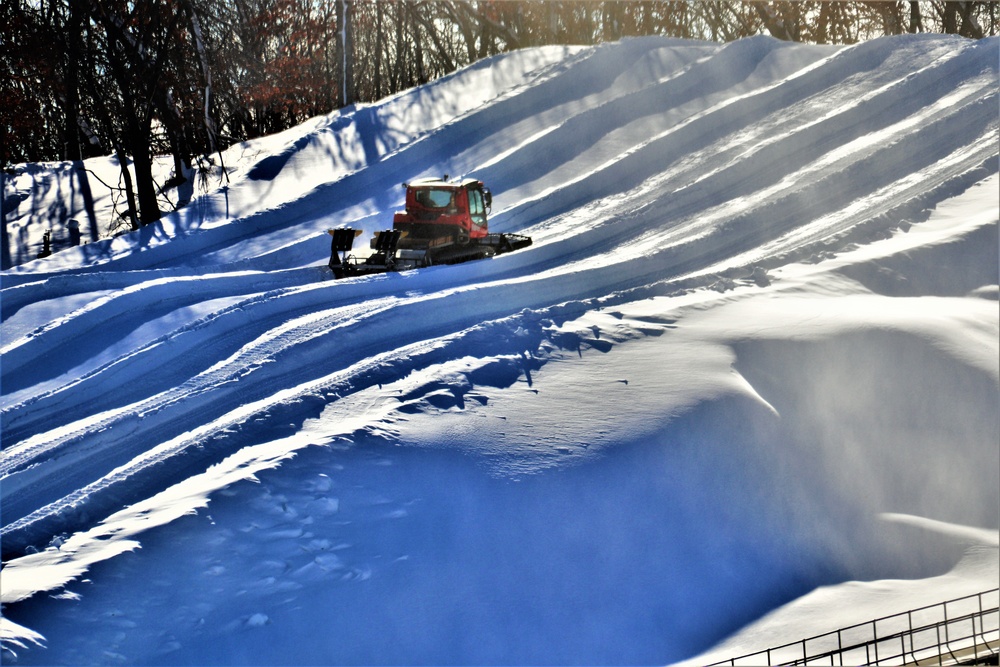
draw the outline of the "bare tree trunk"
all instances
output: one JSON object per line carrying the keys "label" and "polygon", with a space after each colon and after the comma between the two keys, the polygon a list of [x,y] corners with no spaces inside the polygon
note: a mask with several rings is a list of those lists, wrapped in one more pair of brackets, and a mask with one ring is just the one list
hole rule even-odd
{"label": "bare tree trunk", "polygon": [[[6,172],[0,167],[0,270],[6,270],[13,266],[10,250],[6,221],[5,201],[4,197]],[[6,140],[6,128],[0,123],[0,148],[2,148]]]}
{"label": "bare tree trunk", "polygon": [[972,11],[977,3],[969,1],[958,2],[958,11],[962,21],[959,33],[963,36],[975,39],[980,39],[984,37],[983,31],[976,21]]}
{"label": "bare tree trunk", "polygon": [[908,31],[915,34],[923,31],[920,4],[917,0],[910,1],[910,12],[909,27]]}
{"label": "bare tree trunk", "polygon": [[383,26],[384,16],[384,8],[382,2],[375,2],[375,8],[376,14],[375,18],[376,24],[376,45],[374,58],[373,93],[373,99],[377,100],[382,98],[383,94],[382,69],[384,38],[384,30]]}
{"label": "bare tree trunk", "polygon": [[116,149],[116,154],[119,164],[121,172],[121,176],[124,182],[127,206],[127,216],[131,230],[137,230],[140,226],[139,222],[138,209],[135,196],[133,183],[129,169],[129,165],[127,156],[119,145]]}
{"label": "bare tree trunk", "polygon": [[204,91],[203,124],[210,153],[215,153],[217,149],[216,144],[216,131],[215,124],[211,116],[212,86],[212,75],[205,48],[200,22],[196,13],[190,3],[186,1],[183,5],[187,11],[192,29],[195,48],[202,74],[205,87]]}
{"label": "bare tree trunk", "polygon": [[353,42],[351,38],[350,13],[351,11],[350,0],[336,0],[337,48],[340,82],[338,97],[338,107],[344,107],[354,103],[353,82]]}
{"label": "bare tree trunk", "polygon": [[66,149],[66,159],[73,161],[82,160],[82,149],[80,139],[79,116],[79,86],[78,79],[80,56],[80,36],[82,23],[79,8],[76,3],[69,3],[69,18],[65,37],[66,43],[65,57],[66,69],[65,139]]}
{"label": "bare tree trunk", "polygon": [[949,0],[944,3],[940,10],[943,30],[946,34],[958,34],[958,6],[960,3]]}
{"label": "bare tree trunk", "polygon": [[152,158],[149,141],[151,128],[148,119],[128,118],[126,122],[128,143],[131,147],[136,180],[136,191],[138,202],[140,223],[144,225],[159,220],[161,216],[158,204],[156,190],[152,170]]}
{"label": "bare tree trunk", "polygon": [[395,34],[395,62],[391,72],[393,90],[397,91],[403,88],[405,62],[403,54],[406,47],[404,36],[404,13],[402,3],[398,0],[395,4],[395,17],[394,24],[396,29]]}
{"label": "bare tree trunk", "polygon": [[425,68],[423,49],[423,41],[418,22],[412,16],[414,11],[411,6],[411,16],[413,40],[415,51],[416,71],[417,83],[422,85],[428,81]]}

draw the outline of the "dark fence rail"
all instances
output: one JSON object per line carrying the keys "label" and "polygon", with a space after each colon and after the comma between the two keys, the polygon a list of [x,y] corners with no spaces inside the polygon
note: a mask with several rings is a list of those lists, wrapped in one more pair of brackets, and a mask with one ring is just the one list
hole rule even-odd
{"label": "dark fence rail", "polygon": [[1000,588],[979,593],[877,619],[816,636],[716,663],[708,667],[746,665],[944,665],[981,663],[1000,652]]}

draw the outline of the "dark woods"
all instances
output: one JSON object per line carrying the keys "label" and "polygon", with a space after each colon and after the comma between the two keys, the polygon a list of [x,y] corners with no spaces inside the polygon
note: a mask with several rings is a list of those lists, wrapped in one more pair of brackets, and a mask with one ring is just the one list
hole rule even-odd
{"label": "dark woods", "polygon": [[[136,227],[160,218],[157,191],[207,171],[207,161],[221,159],[220,150],[232,143],[286,129],[306,119],[357,102],[368,102],[434,79],[477,60],[506,51],[545,44],[589,44],[648,34],[719,41],[766,33],[780,39],[819,43],[850,43],[886,34],[945,32],[976,38],[997,34],[998,6],[991,2],[741,2],[453,0],[7,0],[0,5],[0,62],[6,75],[0,81],[0,140],[4,165],[60,159],[79,162],[85,157],[112,154],[134,170],[122,169],[130,226]],[[155,184],[150,170],[153,155],[172,155],[175,167],[172,182]]]}

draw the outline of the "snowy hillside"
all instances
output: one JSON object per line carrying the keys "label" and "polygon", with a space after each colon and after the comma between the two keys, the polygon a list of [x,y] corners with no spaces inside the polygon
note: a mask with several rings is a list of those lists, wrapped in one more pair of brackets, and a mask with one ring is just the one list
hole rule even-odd
{"label": "snowy hillside", "polygon": [[[375,105],[348,109],[225,153],[229,184],[202,195],[155,226],[32,261],[42,229],[51,228],[59,246],[67,218],[86,219],[81,202],[58,164],[26,167],[4,186],[16,205],[5,222],[20,265],[2,274],[2,590],[4,662],[23,664],[634,664],[723,659],[921,605],[997,587],[1000,580],[998,223],[1000,219],[998,41],[908,35],[845,47],[816,47],[755,38],[724,45],[643,37],[590,48],[545,48],[498,57]],[[443,174],[481,178],[494,192],[490,230],[532,235],[532,247],[485,261],[335,282],[327,268],[330,227],[383,230],[402,203],[404,180]],[[95,188],[97,215],[108,215],[111,198]]]}

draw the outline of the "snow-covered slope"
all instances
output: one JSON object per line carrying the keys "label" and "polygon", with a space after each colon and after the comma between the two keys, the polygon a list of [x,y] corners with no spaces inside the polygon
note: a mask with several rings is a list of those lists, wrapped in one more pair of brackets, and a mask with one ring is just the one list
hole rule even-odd
{"label": "snow-covered slope", "polygon": [[[820,587],[855,581],[913,579],[897,604],[930,603],[963,594],[945,573],[959,565],[968,544],[940,524],[998,531],[998,171],[998,42],[911,35],[840,48],[794,45],[760,37],[723,45],[645,38],[588,48],[531,50],[499,57],[379,104],[343,111],[227,154],[230,183],[138,233],[67,249],[2,274],[3,577],[5,657],[37,663],[664,663],[692,658],[728,637],[719,658],[863,620],[864,604],[844,613],[841,593],[804,598],[784,614],[765,614]],[[481,178],[495,193],[491,229],[531,234],[534,246],[490,261],[334,282],[326,268],[329,228],[348,224],[370,233],[388,225],[407,179],[444,173]],[[997,586],[997,569],[964,567],[968,590]],[[21,206],[52,195],[22,190]]]}

